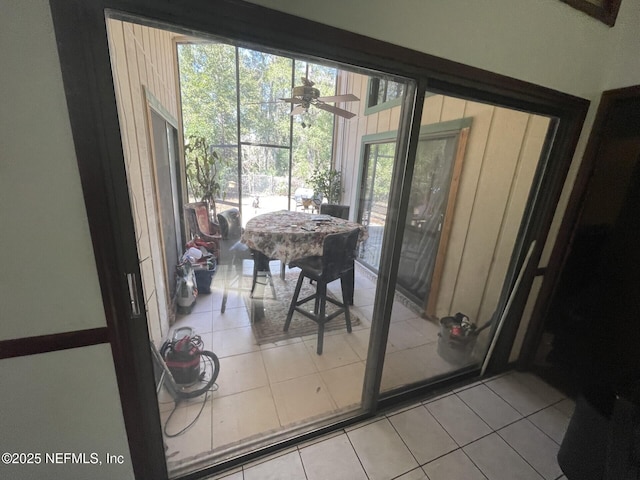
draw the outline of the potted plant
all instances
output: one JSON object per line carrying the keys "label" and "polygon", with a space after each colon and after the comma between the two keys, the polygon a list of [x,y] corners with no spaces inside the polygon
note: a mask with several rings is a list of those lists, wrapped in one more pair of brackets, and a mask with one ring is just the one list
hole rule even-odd
{"label": "potted plant", "polygon": [[335,204],[339,203],[342,194],[341,181],[341,172],[331,168],[329,169],[315,169],[311,175],[308,182],[314,190],[314,196],[319,196],[321,199],[326,197],[328,204]]}
{"label": "potted plant", "polygon": [[184,148],[185,155],[187,180],[190,194],[201,201],[206,202],[209,207],[210,216],[215,220],[217,213],[215,198],[225,198],[226,194],[220,181],[219,171],[227,165],[224,159],[211,149],[204,137],[194,136],[190,136]]}

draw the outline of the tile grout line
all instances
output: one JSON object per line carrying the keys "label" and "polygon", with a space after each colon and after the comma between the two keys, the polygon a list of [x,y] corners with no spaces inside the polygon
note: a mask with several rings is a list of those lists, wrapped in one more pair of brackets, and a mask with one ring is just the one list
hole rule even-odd
{"label": "tile grout line", "polygon": [[306,480],[308,480],[308,475],[307,475],[304,463],[299,446],[297,444],[295,452],[296,451],[300,460],[305,477]]}
{"label": "tile grout line", "polygon": [[[456,392],[452,394],[459,398],[461,402],[471,410],[475,415],[479,417],[482,422],[490,429],[490,433],[489,433],[463,445],[462,445],[455,439],[451,436],[444,426],[440,423],[436,417],[432,415],[438,424],[440,424],[443,429],[453,440],[459,447],[458,449],[462,451],[463,453],[486,478],[485,472],[474,462],[464,450],[464,448],[493,434],[497,434],[499,438],[503,440],[508,447],[512,450],[526,462],[534,471],[540,475],[540,473],[523,458],[502,436],[482,419],[470,406],[466,404],[463,399],[458,396]],[[524,416],[521,418],[512,423],[512,424],[525,418]],[[510,403],[503,399],[507,404],[511,406],[515,409]],[[522,415],[522,413],[518,411],[519,414]],[[494,393],[499,396],[495,391]],[[543,479],[545,478],[541,475]]]}
{"label": "tile grout line", "polygon": [[543,430],[534,422],[528,418],[547,409],[552,407],[548,407],[544,409],[530,415],[524,418],[530,422],[533,426],[543,434],[557,445],[560,446],[560,443],[559,443],[553,438]]}
{"label": "tile grout line", "polygon": [[460,450],[462,453],[474,466],[483,476],[486,479],[488,479],[487,475],[485,475],[485,472],[481,469],[479,465],[477,465],[475,461],[467,454],[461,446]]}
{"label": "tile grout line", "polygon": [[528,466],[542,478],[542,480],[546,480],[546,477],[537,469],[515,448],[497,431],[495,433],[497,434],[500,439],[524,461]]}
{"label": "tile grout line", "polygon": [[[437,418],[431,412],[426,405],[422,405],[427,409],[427,411],[433,418],[436,422],[449,436],[458,447],[459,449],[462,448],[459,442],[454,438],[453,437]],[[441,398],[446,398],[451,395],[446,395],[448,396],[443,397]]]}
{"label": "tile grout line", "polygon": [[[476,415],[490,430],[495,431],[495,429],[485,421],[479,413],[475,411],[475,409],[470,405],[461,397],[456,393],[455,392],[456,397]],[[520,412],[518,412],[521,416]],[[511,404],[506,403],[509,405]]]}
{"label": "tile grout line", "polygon": [[[388,416],[384,415],[386,419],[391,426],[393,430],[398,436],[418,466],[421,467],[420,461],[416,457],[402,436]],[[415,468],[408,470],[393,478],[396,478],[409,472],[415,470]],[[415,408],[424,407],[420,405],[419,407],[413,407]],[[405,411],[412,410],[410,409]]]}
{"label": "tile grout line", "polygon": [[364,472],[365,476],[368,480],[370,480],[370,477],[364,466],[360,457],[354,445],[353,444],[348,432],[347,431],[343,429],[343,431],[355,455],[359,462],[363,472]]}
{"label": "tile grout line", "polygon": [[[509,405],[521,415],[524,417],[527,416],[522,412],[517,408],[517,407],[513,405],[498,392],[493,389],[490,385],[486,384],[485,384],[492,392]],[[532,412],[532,414],[538,412],[536,411],[537,412]]]}
{"label": "tile grout line", "polygon": [[[544,435],[552,440],[554,444],[559,445],[556,441],[535,425],[535,423],[528,419],[529,417],[563,401],[566,397],[531,413],[529,415],[525,415],[488,385],[486,385],[490,390],[520,414],[523,417],[500,428],[501,430],[515,424],[520,421],[525,420],[529,421],[535,428],[541,431]],[[539,475],[544,479],[545,479],[544,475],[540,472],[523,457],[500,433],[498,429],[493,431],[528,465]]]}

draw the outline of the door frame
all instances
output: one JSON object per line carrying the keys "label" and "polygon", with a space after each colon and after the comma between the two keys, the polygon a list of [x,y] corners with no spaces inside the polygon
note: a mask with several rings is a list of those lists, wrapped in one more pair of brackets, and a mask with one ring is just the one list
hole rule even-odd
{"label": "door frame", "polygon": [[[387,250],[383,251],[381,275],[386,279],[376,297],[374,308],[379,319],[372,329],[369,354],[374,361],[367,363],[363,399],[364,416],[373,416],[377,407],[402,234],[401,219],[407,212],[413,158],[416,150],[419,120],[426,90],[525,110],[555,118],[546,145],[545,168],[538,172],[539,187],[531,196],[505,285],[505,293],[511,288],[530,242],[536,238],[541,245],[546,236],[589,105],[587,100],[525,82],[237,0],[192,0],[188,5],[170,0],[49,0],[73,137],[88,219],[133,468],[136,478],[164,479],[168,477],[153,374],[142,290],[107,39],[105,13],[124,20],[143,18],[149,26],[162,27],[179,25],[183,33],[204,32],[283,50],[295,49],[296,53],[387,73],[413,81],[403,102],[406,115],[401,121],[397,158],[400,162],[393,184],[392,215],[384,240]],[[499,339],[493,369],[505,368],[504,354],[510,350],[516,332],[506,327]],[[211,474],[247,460],[243,457],[185,476],[192,479]],[[517,325],[527,297],[520,294],[511,309],[507,323]],[[255,457],[301,440],[294,440],[255,451],[251,456]],[[534,275],[528,275],[522,283],[524,295],[528,292]],[[533,263],[538,262],[539,250],[534,253]]]}
{"label": "door frame", "polygon": [[[165,285],[164,292],[166,313],[170,319],[175,316],[176,312],[175,298],[176,292],[172,291],[171,282],[173,274],[168,268],[165,239],[164,225],[162,219],[161,196],[160,191],[162,190],[158,176],[158,154],[156,150],[155,137],[151,115],[155,114],[165,123],[165,129],[167,136],[167,145],[170,180],[175,180],[177,191],[172,192],[173,207],[172,212],[176,230],[176,237],[172,246],[184,245],[186,241],[184,215],[182,214],[185,201],[186,184],[183,183],[183,176],[180,171],[175,172],[176,165],[171,165],[171,158],[169,132],[166,125],[176,130],[177,135],[176,142],[179,142],[179,122],[173,117],[156,97],[151,92],[145,85],[143,90],[145,101],[145,118],[149,151],[151,152],[150,159],[152,163],[150,167],[154,194],[153,199],[153,207],[158,214],[158,218],[155,226],[157,230],[157,236],[161,246],[160,252],[162,259],[162,268]],[[183,163],[178,143],[176,146],[177,162],[182,170]],[[178,248],[178,260],[181,254]],[[178,201],[177,210],[174,202]],[[175,185],[171,184],[172,191]],[[144,198],[143,203],[148,201]]]}
{"label": "door frame", "polygon": [[434,265],[431,275],[429,292],[424,304],[424,315],[428,317],[435,315],[436,303],[440,288],[453,221],[456,201],[461,177],[468,138],[470,130],[470,120],[457,133],[457,143],[453,159],[453,163],[451,177],[449,183],[449,190],[443,216],[442,223]]}
{"label": "door frame", "polygon": [[561,275],[570,253],[591,178],[596,168],[600,149],[608,136],[608,132],[610,116],[616,104],[629,99],[640,99],[640,85],[610,90],[602,93],[596,116],[580,166],[561,222],[548,263],[543,272],[543,281],[531,315],[530,321],[517,362],[519,368],[525,369],[533,365],[537,349],[543,336],[545,320],[549,311],[556,289],[559,284]]}
{"label": "door frame", "polygon": [[[423,316],[433,315],[442,276],[449,237],[452,225],[456,199],[466,151],[466,147],[473,119],[469,116],[459,119],[429,124],[421,125],[418,138],[418,142],[449,135],[455,136],[456,146],[452,161],[452,167],[446,206],[433,270],[431,274],[431,286],[429,294],[421,306],[423,310]],[[357,181],[358,187],[355,204],[358,208],[356,215],[356,221],[360,221],[359,216],[364,200],[363,192],[364,167],[367,160],[367,149],[372,145],[386,143],[398,143],[398,130],[392,130],[385,132],[365,135],[361,136]]]}

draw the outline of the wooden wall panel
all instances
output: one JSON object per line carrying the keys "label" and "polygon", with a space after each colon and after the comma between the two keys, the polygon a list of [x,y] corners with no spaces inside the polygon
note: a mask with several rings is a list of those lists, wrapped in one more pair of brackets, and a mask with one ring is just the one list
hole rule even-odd
{"label": "wooden wall panel", "polygon": [[436,309],[436,315],[440,317],[449,315],[453,308],[452,304],[464,251],[468,237],[468,232],[474,205],[477,186],[485,155],[486,146],[493,119],[495,107],[488,105],[469,101],[466,109],[467,115],[473,119],[469,134],[466,152],[455,209],[449,242]]}
{"label": "wooden wall panel", "polygon": [[398,130],[400,125],[400,118],[402,107],[398,106],[391,109],[390,126],[390,130]]}
{"label": "wooden wall panel", "polygon": [[386,131],[390,131],[391,129],[390,127],[391,109],[387,109],[382,111],[378,115],[378,119],[377,132]]}
{"label": "wooden wall panel", "polygon": [[452,97],[443,97],[442,112],[439,121],[442,122],[459,119],[465,117],[465,109],[467,101],[460,99]]}
{"label": "wooden wall panel", "polygon": [[374,134],[379,132],[378,127],[378,121],[379,113],[374,113],[367,116],[365,121],[366,123],[366,134],[369,135]]}
{"label": "wooden wall panel", "polygon": [[480,175],[467,235],[468,239],[464,250],[451,310],[464,312],[479,323],[485,320],[477,318],[484,291],[493,260],[494,252],[507,203],[529,115],[501,108],[496,108],[486,148],[485,157]]}
{"label": "wooden wall panel", "polygon": [[138,252],[150,332],[157,341],[169,331],[170,311],[164,274],[155,198],[155,183],[148,125],[148,116],[145,89],[154,96],[173,117],[177,118],[176,78],[174,68],[166,68],[173,63],[173,51],[172,33],[110,19],[107,23],[109,32],[115,83],[132,208],[138,243]]}
{"label": "wooden wall panel", "polygon": [[426,98],[424,102],[423,111],[421,121],[421,125],[426,125],[430,124],[439,123],[441,116],[443,104],[443,97],[440,95],[434,95]]}
{"label": "wooden wall panel", "polygon": [[486,284],[478,317],[485,319],[491,318],[495,309],[503,285],[522,218],[529,194],[533,178],[539,161],[541,150],[549,124],[549,118],[531,115],[529,118],[516,171],[511,185],[511,189],[501,227],[499,236],[494,253],[494,257]]}

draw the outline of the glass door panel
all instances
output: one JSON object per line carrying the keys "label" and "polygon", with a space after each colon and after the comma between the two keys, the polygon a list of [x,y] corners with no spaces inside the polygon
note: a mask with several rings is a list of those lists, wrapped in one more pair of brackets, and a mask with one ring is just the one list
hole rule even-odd
{"label": "glass door panel", "polygon": [[431,283],[446,210],[457,141],[457,133],[443,136],[422,136],[418,144],[408,212],[406,220],[402,250],[398,273],[398,289],[419,305],[426,302]]}
{"label": "glass door panel", "polygon": [[[379,114],[364,115],[370,77],[362,71],[332,64],[322,65],[281,52],[274,54],[195,37],[186,40],[173,32],[108,18],[116,90],[127,171],[144,280],[149,324],[150,341],[158,350],[187,331],[198,335],[203,349],[215,353],[221,365],[214,389],[190,399],[175,397],[182,386],[157,378],[157,394],[168,469],[173,478],[234,458],[364,413],[363,387],[367,362],[375,362],[369,352],[374,303],[379,285],[377,274],[388,207],[391,173],[397,153],[396,137],[403,108],[398,104]],[[313,171],[338,170],[341,183],[339,206],[351,220],[364,219],[369,235],[362,260],[354,263],[353,302],[350,308],[352,331],[348,332],[343,312],[326,323],[322,354],[318,354],[319,325],[295,312],[287,332],[283,329],[301,271],[292,261],[306,255],[322,255],[313,233],[328,225],[314,226],[311,212],[288,212],[304,216],[293,234],[294,253],[284,258],[279,254],[288,248],[274,222],[266,222],[262,232],[272,231],[271,241],[278,247],[267,256],[271,275],[260,275],[252,293],[254,257],[248,255],[230,266],[242,254],[228,249],[224,262],[219,262],[208,289],[200,288],[192,306],[184,308],[172,297],[179,314],[169,323],[165,305],[155,300],[167,285],[158,276],[156,216],[157,206],[147,183],[153,163],[146,148],[145,125],[140,122],[137,89],[142,82],[177,119],[181,112],[184,140],[205,139],[200,157],[216,154],[215,179],[220,189],[215,198],[217,212],[240,207],[244,225],[254,216],[287,209],[295,187],[310,188]],[[203,172],[192,155],[185,155],[180,178],[186,179],[189,202],[200,201],[203,191],[198,188]],[[173,78],[173,68],[156,72],[152,67],[160,57],[169,65],[178,54],[178,78]],[[329,282],[326,296],[339,302],[343,301],[340,280]],[[292,102],[281,100],[293,96],[303,76],[315,84]],[[380,133],[388,140],[364,147],[363,131]],[[318,282],[304,281],[297,299],[315,293]],[[166,231],[165,243],[175,246],[183,244],[179,233]],[[164,188],[168,200],[174,200],[180,192]],[[362,158],[366,149],[366,174],[361,181]],[[156,367],[162,372],[162,355],[155,355]],[[252,322],[251,312],[262,311],[260,320]],[[289,266],[277,275],[283,260]],[[173,220],[175,211],[169,208],[167,217]],[[170,267],[175,280],[175,258]],[[179,89],[170,88],[179,77]],[[299,224],[288,222],[285,231]],[[346,220],[335,218],[331,226]],[[159,78],[145,76],[157,72]],[[329,316],[335,305],[328,305]]]}
{"label": "glass door panel", "polygon": [[382,376],[381,391],[388,392],[413,385],[433,382],[480,366],[484,360],[495,324],[502,313],[501,295],[532,184],[540,159],[549,125],[549,118],[487,104],[440,95],[426,96],[403,237],[396,288]]}

